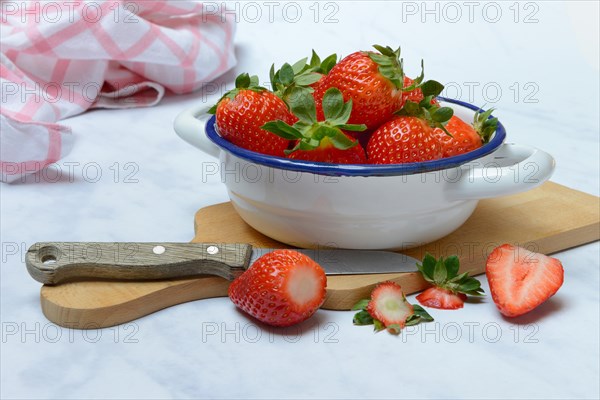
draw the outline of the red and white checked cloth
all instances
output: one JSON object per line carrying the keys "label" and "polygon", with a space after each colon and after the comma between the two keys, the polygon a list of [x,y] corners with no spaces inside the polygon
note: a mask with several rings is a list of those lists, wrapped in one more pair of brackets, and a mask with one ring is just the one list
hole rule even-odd
{"label": "red and white checked cloth", "polygon": [[223,20],[215,3],[205,4],[189,1],[144,0],[47,1],[0,0],[0,77],[2,104],[0,111],[0,153],[1,181],[10,182],[37,171],[64,157],[73,147],[73,136],[69,128],[55,122],[93,108],[124,108],[156,105],[161,99],[166,89],[179,93],[191,92],[230,69],[236,62],[233,48],[234,22],[231,16]]}

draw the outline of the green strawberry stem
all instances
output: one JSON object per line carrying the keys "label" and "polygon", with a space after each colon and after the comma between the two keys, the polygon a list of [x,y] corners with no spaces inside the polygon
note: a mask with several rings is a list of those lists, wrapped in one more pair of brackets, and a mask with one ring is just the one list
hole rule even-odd
{"label": "green strawberry stem", "polygon": [[402,108],[394,114],[404,116],[412,116],[420,118],[428,122],[431,127],[441,129],[450,136],[453,136],[446,130],[445,126],[452,117],[454,113],[451,107],[440,107],[433,99],[439,95],[443,91],[444,87],[440,82],[429,80],[417,86],[422,90],[424,98],[418,103],[411,101],[406,101]]}
{"label": "green strawberry stem", "polygon": [[364,52],[370,59],[378,65],[378,70],[380,74],[394,84],[395,88],[403,91],[404,79],[403,61],[400,56],[401,52],[401,48],[394,50],[390,46],[373,45],[374,48],[379,51],[380,54],[372,52]]}
{"label": "green strawberry stem", "polygon": [[255,75],[251,76],[247,73],[242,73],[236,78],[235,83],[235,88],[227,92],[218,100],[216,104],[209,109],[208,113],[215,115],[218,104],[225,98],[230,98],[232,101],[241,90],[250,90],[258,92],[263,91],[267,89],[259,85],[259,78]]}
{"label": "green strawberry stem", "polygon": [[473,127],[478,133],[481,137],[483,143],[487,143],[490,139],[493,134],[497,129],[498,125],[498,119],[494,117],[492,119],[491,115],[494,110],[495,109],[491,108],[486,111],[480,110],[475,113],[473,123]]}
{"label": "green strawberry stem", "polygon": [[481,287],[480,282],[475,278],[468,276],[469,272],[458,274],[460,267],[460,263],[457,256],[451,256],[445,259],[441,257],[437,259],[427,252],[424,258],[422,264],[416,264],[419,270],[425,280],[435,286],[449,290],[453,293],[462,293],[467,295],[480,296],[484,295],[484,291]]}
{"label": "green strawberry stem", "polygon": [[269,73],[273,92],[283,100],[290,106],[290,99],[292,96],[309,94],[315,91],[311,86],[317,82],[333,68],[337,61],[337,55],[333,54],[322,60],[313,49],[310,63],[307,63],[308,58],[304,58],[291,65],[285,62],[279,70],[275,71],[275,64],[272,65]]}
{"label": "green strawberry stem", "polygon": [[342,94],[338,88],[329,88],[324,95],[322,104],[325,121],[317,121],[315,100],[312,95],[298,90],[293,96],[289,98],[291,111],[299,120],[292,126],[280,120],[267,122],[261,128],[289,140],[297,141],[295,147],[291,150],[286,150],[286,155],[298,150],[313,150],[329,141],[335,148],[345,150],[357,145],[358,141],[348,138],[343,131],[362,131],[366,130],[366,125],[347,124],[352,108],[352,101],[344,102]]}

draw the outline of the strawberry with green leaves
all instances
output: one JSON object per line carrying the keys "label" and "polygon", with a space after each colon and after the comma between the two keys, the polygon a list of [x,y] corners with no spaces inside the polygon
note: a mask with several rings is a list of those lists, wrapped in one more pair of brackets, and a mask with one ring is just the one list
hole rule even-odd
{"label": "strawberry with green leaves", "polygon": [[226,93],[209,112],[216,115],[216,124],[220,135],[237,146],[260,153],[277,156],[284,156],[284,152],[288,147],[289,141],[260,128],[269,121],[277,120],[293,122],[293,116],[284,102],[277,96],[263,87],[259,86],[258,77],[254,76],[250,77],[246,72],[237,77],[234,89]]}
{"label": "strawberry with green leaves", "polygon": [[374,45],[375,49],[380,53],[360,51],[350,54],[334,66],[315,91],[315,98],[317,102],[317,109],[325,91],[333,87],[338,88],[342,93],[345,100],[353,100],[354,108],[348,123],[357,124],[365,124],[368,129],[373,129],[393,117],[393,113],[402,106],[402,96],[404,77],[400,55],[400,49],[394,50],[389,47]]}
{"label": "strawberry with green leaves", "polygon": [[415,305],[408,304],[400,286],[396,282],[386,281],[377,285],[371,294],[371,298],[359,301],[351,310],[360,311],[354,315],[353,322],[356,325],[374,325],[375,333],[385,329],[392,334],[399,334],[402,329],[406,326],[416,325],[421,322],[429,322],[434,320],[422,307]]}
{"label": "strawberry with green leaves", "polygon": [[418,103],[408,100],[400,110],[394,113],[398,116],[379,127],[370,138],[367,147],[367,153],[370,164],[397,164],[430,161],[442,158],[443,154],[441,145],[434,133],[434,128],[445,130],[444,126],[453,115],[453,110],[448,107],[440,107],[434,100],[436,96],[440,94],[444,87],[440,83],[433,81],[428,81],[418,86],[424,98]]}
{"label": "strawberry with green leaves", "polygon": [[422,264],[416,264],[419,270],[425,280],[433,285],[424,291],[415,298],[424,306],[441,309],[455,309],[462,308],[468,295],[479,296],[483,295],[483,290],[478,280],[468,276],[468,272],[459,274],[460,263],[457,256],[451,256],[445,259],[441,257],[438,259],[427,253],[423,260]]}
{"label": "strawberry with green leaves", "polygon": [[452,117],[445,126],[445,131],[439,128],[434,129],[434,134],[440,143],[442,148],[442,156],[445,158],[473,151],[489,141],[491,137],[496,130],[498,125],[498,119],[490,117],[494,109],[490,109],[484,112],[479,111],[475,113],[472,125],[465,122],[456,116]]}
{"label": "strawberry with green leaves", "polygon": [[279,136],[284,139],[295,142],[294,148],[285,152],[292,159],[313,161],[340,164],[366,164],[366,156],[364,150],[357,141],[350,137],[345,131],[361,132],[367,128],[363,125],[348,124],[353,105],[352,101],[344,102],[341,92],[334,87],[325,92],[322,102],[324,120],[318,122],[316,112],[316,105],[312,95],[305,95],[293,98],[291,105],[291,110],[298,120],[293,126],[283,121],[274,121],[266,123],[262,128]]}

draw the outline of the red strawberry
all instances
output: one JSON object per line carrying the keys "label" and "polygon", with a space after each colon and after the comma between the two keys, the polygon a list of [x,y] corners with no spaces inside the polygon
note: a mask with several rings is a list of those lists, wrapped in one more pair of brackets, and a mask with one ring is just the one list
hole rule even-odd
{"label": "red strawberry", "polygon": [[467,123],[454,115],[444,127],[451,136],[439,128],[434,129],[435,137],[440,141],[443,153],[443,157],[450,157],[472,151],[480,147],[487,142],[497,127],[498,120],[495,118],[490,119],[489,117],[492,111],[491,109],[483,113],[476,113],[473,125]]}
{"label": "red strawberry", "polygon": [[445,259],[441,257],[437,260],[431,254],[426,254],[422,263],[417,265],[425,280],[433,285],[432,287],[427,289],[416,297],[421,304],[428,307],[443,309],[455,309],[462,308],[468,294],[477,296],[482,295],[483,291],[480,286],[480,282],[476,279],[468,276],[467,272],[458,275],[460,266],[458,257],[451,256]]}
{"label": "red strawberry", "polygon": [[[411,101],[415,103],[420,103],[424,98],[422,91],[418,86],[412,90],[404,92],[402,96],[403,96],[403,103],[407,101]],[[410,78],[405,75],[403,83],[404,88],[407,88],[416,83]]]}
{"label": "red strawberry", "polygon": [[392,333],[397,333],[406,326],[406,321],[414,312],[413,306],[407,302],[400,286],[396,283],[388,281],[381,283],[372,291],[371,298],[366,309],[373,318],[379,321]]}
{"label": "red strawberry", "polygon": [[216,121],[219,133],[224,138],[236,145],[246,149],[265,154],[279,156],[284,156],[284,151],[289,146],[289,141],[262,129],[261,126],[270,121],[281,120],[293,123],[293,117],[285,103],[273,93],[259,86],[257,76],[250,77],[246,74],[241,74],[236,80],[236,88],[225,94],[211,110],[216,116]]}
{"label": "red strawberry", "polygon": [[429,307],[441,309],[454,309],[463,308],[464,302],[468,297],[462,293],[454,293],[449,290],[434,286],[427,289],[415,297],[423,305]]}
{"label": "red strawberry", "polygon": [[291,250],[276,250],[264,255],[255,261],[249,269],[231,283],[228,292],[230,298],[236,306],[264,323],[275,326],[289,326],[303,321],[312,316],[325,300],[327,279],[324,271],[317,263],[304,254]]}
{"label": "red strawberry", "polygon": [[289,158],[339,164],[356,163],[366,163],[366,157],[363,149],[357,141],[343,131],[361,131],[365,130],[365,125],[355,125],[346,123],[351,113],[352,107],[352,101],[344,102],[341,92],[335,88],[331,88],[325,93],[322,103],[325,119],[321,121],[317,121],[315,100],[311,94],[290,98],[291,110],[299,120],[292,126],[282,121],[275,121],[265,124],[262,128],[277,135],[295,142],[294,149],[285,151]]}
{"label": "red strawberry", "polygon": [[[299,150],[295,151],[287,156],[291,159],[322,162],[340,164],[366,164],[367,160],[365,152],[363,148],[360,144],[355,145],[347,149],[339,149],[326,137],[321,140],[319,147],[312,150]],[[355,139],[346,134],[349,141],[355,141]]]}
{"label": "red strawberry", "polygon": [[320,103],[324,93],[330,88],[334,87],[339,89],[342,93],[345,101],[353,100],[353,108],[348,124],[365,124],[368,129],[373,129],[393,117],[393,113],[402,107],[403,74],[400,57],[400,49],[395,51],[388,47],[374,46],[381,53],[369,52],[356,52],[347,56],[334,66],[315,91],[315,98],[317,105],[317,114],[318,120],[323,120]]}
{"label": "red strawberry", "polygon": [[526,313],[537,307],[555,294],[562,285],[564,280],[564,271],[561,263],[558,259],[550,257],[508,244],[504,244],[494,249],[487,259],[486,272],[493,300],[502,314],[508,317],[515,317]]}
{"label": "red strawberry", "polygon": [[369,141],[367,147],[367,153],[370,164],[394,164],[426,161],[438,159],[442,157],[441,147],[437,139],[434,137],[433,130],[425,120],[416,117],[402,116],[394,119],[386,123],[374,132]]}

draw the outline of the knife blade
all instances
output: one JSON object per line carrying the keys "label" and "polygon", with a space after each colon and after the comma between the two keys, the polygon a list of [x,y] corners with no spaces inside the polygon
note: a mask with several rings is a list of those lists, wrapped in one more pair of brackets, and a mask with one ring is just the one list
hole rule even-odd
{"label": "knife blade", "polygon": [[[416,272],[418,260],[403,254],[389,251],[367,250],[327,249],[292,249],[308,256],[319,264],[324,270],[327,275],[349,275],[372,274],[399,273]],[[253,248],[250,261],[250,265],[260,257],[274,250],[266,248]]]}
{"label": "knife blade", "polygon": [[[28,271],[33,278],[42,283],[52,285],[74,280],[97,279],[134,280],[149,280],[191,277],[201,275],[213,275],[232,280],[241,274],[258,258],[274,249],[253,248],[250,244],[238,243],[223,244],[211,243],[141,243],[129,242],[125,243],[89,242],[42,242],[35,244],[28,249],[25,259]],[[326,249],[295,249],[314,260],[323,267],[327,275],[399,273],[417,271],[417,260],[402,254],[385,251]]]}

